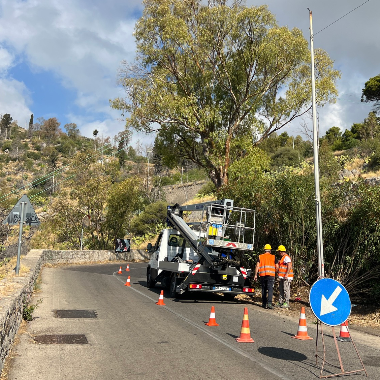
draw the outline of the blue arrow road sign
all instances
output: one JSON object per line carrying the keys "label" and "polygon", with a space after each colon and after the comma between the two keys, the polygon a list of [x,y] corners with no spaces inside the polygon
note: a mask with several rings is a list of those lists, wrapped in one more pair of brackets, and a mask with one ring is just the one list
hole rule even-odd
{"label": "blue arrow road sign", "polygon": [[331,326],[336,326],[345,322],[350,314],[351,310],[351,302],[347,291],[342,284],[335,280],[328,278],[323,278],[314,283],[310,291],[309,299],[312,310],[316,317],[322,322]]}

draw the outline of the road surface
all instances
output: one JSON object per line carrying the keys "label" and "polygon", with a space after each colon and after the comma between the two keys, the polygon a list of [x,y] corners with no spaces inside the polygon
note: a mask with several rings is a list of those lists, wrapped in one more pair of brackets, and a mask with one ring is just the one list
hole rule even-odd
{"label": "road surface", "polygon": [[[33,314],[35,318],[29,323],[16,348],[16,354],[11,364],[9,380],[102,379],[112,380],[117,379],[246,379],[261,380],[318,379],[321,368],[321,359],[316,365],[316,327],[311,320],[307,320],[308,334],[314,339],[303,341],[291,338],[297,333],[299,320],[283,316],[275,310],[266,310],[252,304],[227,301],[217,295],[190,296],[179,300],[170,298],[167,290],[164,294],[165,307],[156,305],[161,289],[158,285],[151,290],[146,287],[146,263],[129,263],[129,272],[125,271],[127,263],[43,268],[40,290],[34,296],[32,303],[42,300]],[[351,331],[360,355],[370,378],[378,379],[380,370],[380,338],[369,335]],[[341,372],[330,327],[324,326],[324,337],[326,348],[326,359],[337,367],[326,364],[324,375]],[[345,372],[363,368],[351,342],[338,342]],[[235,338],[240,336],[245,306],[248,308],[250,333],[255,343],[238,343]],[[219,326],[207,327],[212,305],[215,307],[215,318]],[[323,347],[320,336],[317,344],[321,355]],[[129,275],[131,287],[125,286]],[[365,377],[363,371],[354,377]],[[117,274],[121,264],[123,273]]]}

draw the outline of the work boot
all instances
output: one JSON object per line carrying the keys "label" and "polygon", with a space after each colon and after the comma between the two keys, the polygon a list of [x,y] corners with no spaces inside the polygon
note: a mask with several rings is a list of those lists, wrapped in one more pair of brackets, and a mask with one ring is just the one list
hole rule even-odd
{"label": "work boot", "polygon": [[284,302],[281,306],[281,308],[285,308],[288,309],[289,308],[289,304],[286,302]]}
{"label": "work boot", "polygon": [[273,309],[273,307],[272,303],[268,303],[267,306],[268,309]]}

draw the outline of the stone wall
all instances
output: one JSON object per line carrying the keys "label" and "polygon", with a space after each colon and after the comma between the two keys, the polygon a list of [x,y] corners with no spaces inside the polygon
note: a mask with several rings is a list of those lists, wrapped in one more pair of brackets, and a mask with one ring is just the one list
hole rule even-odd
{"label": "stone wall", "polygon": [[11,282],[4,280],[0,281],[0,285],[6,295],[1,297],[0,302],[0,370],[2,369],[4,361],[11,347],[14,338],[21,323],[24,304],[28,304],[34,289],[34,285],[39,274],[43,263],[43,250],[33,250],[21,260],[23,266],[30,268],[29,272],[24,276],[14,277]]}
{"label": "stone wall", "polygon": [[130,261],[148,261],[149,257],[148,253],[144,250],[132,250],[129,252],[115,253],[114,251],[102,250],[82,250],[84,251],[76,250],[70,251],[48,250],[44,250],[44,261],[47,262],[56,264],[63,263],[87,263],[109,261],[121,260]]}
{"label": "stone wall", "polygon": [[45,263],[60,264],[92,263],[108,261],[118,261],[122,260],[129,261],[148,261],[149,259],[147,252],[143,250],[131,250],[131,252],[116,253],[112,251],[65,251],[43,250],[31,250],[21,261],[22,266],[30,269],[25,275],[14,277],[10,280],[4,280],[0,281],[0,286],[6,295],[0,296],[0,372],[2,370],[6,356],[11,348],[14,338],[21,323],[24,306],[28,304],[32,295],[36,281],[42,268]]}

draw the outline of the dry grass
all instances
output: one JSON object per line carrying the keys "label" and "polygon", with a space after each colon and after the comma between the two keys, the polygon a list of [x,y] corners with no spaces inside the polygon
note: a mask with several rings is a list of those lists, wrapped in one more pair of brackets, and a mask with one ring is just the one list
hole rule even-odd
{"label": "dry grass", "polygon": [[[0,268],[0,295],[5,296],[9,295],[14,292],[14,290],[22,286],[23,285],[15,283],[11,280],[16,277],[14,269],[16,266],[17,261],[17,257],[13,257],[8,261],[3,264]],[[26,275],[30,270],[29,268],[25,266],[21,263],[18,277],[22,277]],[[20,263],[23,257],[23,256],[21,257]]]}
{"label": "dry grass", "polygon": [[365,179],[375,178],[379,178],[380,176],[380,170],[377,170],[379,171],[366,173],[361,174],[361,177]]}
{"label": "dry grass", "polygon": [[363,166],[365,163],[364,159],[356,157],[351,160],[345,163],[345,169],[352,171],[353,170],[357,170],[360,172],[362,172]]}
{"label": "dry grass", "polygon": [[191,205],[199,203],[207,202],[211,201],[215,201],[216,200],[215,196],[213,196],[209,195],[211,196],[206,196],[198,198],[195,198],[190,200],[183,204],[186,205]]}

